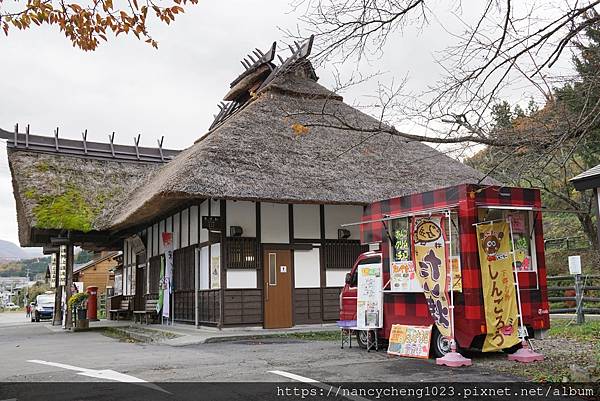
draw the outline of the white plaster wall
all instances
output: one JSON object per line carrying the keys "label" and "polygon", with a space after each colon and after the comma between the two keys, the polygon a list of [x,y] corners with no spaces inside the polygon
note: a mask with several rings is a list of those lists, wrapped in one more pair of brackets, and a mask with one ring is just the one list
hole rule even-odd
{"label": "white plaster wall", "polygon": [[344,286],[346,273],[349,273],[350,270],[340,269],[327,269],[326,272],[326,287],[340,287]]}
{"label": "white plaster wall", "polygon": [[153,244],[152,248],[153,250],[152,252],[153,256],[159,255],[159,245],[160,241],[159,224],[157,223],[153,225],[153,233],[156,233],[153,237]]}
{"label": "white plaster wall", "polygon": [[[338,229],[342,228],[341,224],[353,223],[361,221],[363,206],[341,205],[325,205],[325,235],[327,239],[338,239]],[[360,240],[360,226],[356,225],[349,227],[344,227],[352,233],[349,239],[356,240]]]}
{"label": "white plaster wall", "polygon": [[180,247],[179,228],[180,230],[180,213],[178,213],[173,216],[173,242],[174,250],[179,249]]}
{"label": "white plaster wall", "polygon": [[227,275],[227,288],[231,289],[234,288],[250,288],[254,289],[257,288],[257,273],[255,269],[229,269],[226,271]]}
{"label": "white plaster wall", "polygon": [[319,205],[294,204],[293,206],[294,222],[294,238],[303,239],[320,239],[320,218]]}
{"label": "white plaster wall", "polygon": [[198,206],[192,206],[190,209],[190,236],[189,245],[193,245],[198,243]]}
{"label": "white plaster wall", "polygon": [[[201,216],[208,216],[209,207],[209,202],[205,200],[200,206],[200,212]],[[200,227],[200,243],[202,243],[208,241],[208,231]],[[200,220],[200,225],[201,223],[201,218]]]}
{"label": "white plaster wall", "polygon": [[293,250],[294,264],[295,284],[295,288],[316,288],[320,287],[320,255],[319,248],[314,248],[311,250]]}
{"label": "white plaster wall", "polygon": [[147,261],[149,261],[152,256],[152,250],[151,246],[152,236],[152,227],[148,227],[145,231],[146,235],[146,249]]}
{"label": "white plaster wall", "polygon": [[129,243],[128,239],[125,239],[123,242],[123,248],[124,262],[124,266],[128,266],[130,264],[129,257]]}
{"label": "white plaster wall", "polygon": [[242,237],[256,237],[256,207],[254,202],[244,201],[235,201],[227,200],[226,203],[227,210],[226,215],[226,231],[228,236],[229,234],[231,226],[241,226],[243,229]]}
{"label": "white plaster wall", "polygon": [[184,248],[188,246],[189,244],[189,209],[186,209],[181,212],[181,235],[180,248]]}
{"label": "white plaster wall", "polygon": [[159,254],[163,254],[164,253],[163,234],[163,233],[167,232],[166,223],[165,219],[159,222],[159,237],[158,241],[159,247]]}
{"label": "white plaster wall", "polygon": [[129,295],[129,281],[128,279],[129,275],[129,271],[127,266],[124,266],[123,268],[122,285],[123,289],[122,290],[122,294],[125,295]]}
{"label": "white plaster wall", "polygon": [[200,279],[199,288],[202,289],[209,289],[209,279],[210,275],[209,268],[209,247],[205,246],[200,249],[200,270],[199,281]]}
{"label": "white plaster wall", "polygon": [[289,231],[288,208],[288,204],[264,203],[261,203],[261,243],[289,243]]}
{"label": "white plaster wall", "polygon": [[173,218],[174,217],[170,216],[165,220],[165,232],[173,232]]}
{"label": "white plaster wall", "polygon": [[211,216],[220,216],[220,200],[211,200]]}

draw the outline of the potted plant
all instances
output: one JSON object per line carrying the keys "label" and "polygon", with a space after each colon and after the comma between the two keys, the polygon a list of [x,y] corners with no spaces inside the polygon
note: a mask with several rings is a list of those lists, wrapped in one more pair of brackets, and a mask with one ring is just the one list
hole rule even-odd
{"label": "potted plant", "polygon": [[73,311],[76,318],[76,328],[87,328],[89,323],[87,319],[87,300],[90,295],[84,292],[80,292],[73,295],[69,298],[68,303],[68,307]]}

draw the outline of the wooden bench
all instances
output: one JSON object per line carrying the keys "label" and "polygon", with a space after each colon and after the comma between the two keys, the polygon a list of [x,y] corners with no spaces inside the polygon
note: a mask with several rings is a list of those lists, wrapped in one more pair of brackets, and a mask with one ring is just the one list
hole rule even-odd
{"label": "wooden bench", "polygon": [[158,313],[156,309],[157,307],[158,301],[157,299],[145,300],[145,310],[141,311],[134,311],[134,322],[137,322],[138,315],[140,319],[141,324],[144,317],[146,324],[150,324],[149,318],[153,321],[158,318]]}
{"label": "wooden bench", "polygon": [[121,300],[120,305],[118,309],[110,309],[109,312],[112,320],[113,315],[116,315],[116,319],[118,322],[120,314],[125,314],[126,316],[129,314],[130,310],[130,300],[128,299],[125,299]]}

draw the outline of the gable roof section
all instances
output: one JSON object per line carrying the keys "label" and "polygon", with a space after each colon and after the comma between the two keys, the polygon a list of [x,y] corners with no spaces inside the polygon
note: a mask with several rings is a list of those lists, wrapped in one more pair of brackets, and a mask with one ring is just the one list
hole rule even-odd
{"label": "gable roof section", "polygon": [[59,232],[70,230],[84,232],[107,230],[117,205],[125,198],[128,191],[139,186],[159,164],[95,159],[69,155],[43,153],[7,148],[9,166],[12,174],[13,190],[17,208],[17,217],[19,229],[19,239],[22,246],[44,246],[47,242],[38,242],[32,237],[33,229]]}
{"label": "gable roof section", "polygon": [[570,181],[575,187],[579,191],[600,187],[600,165],[598,165],[570,179]]}
{"label": "gable roof section", "polygon": [[[121,228],[138,224],[153,217],[161,210],[167,209],[174,201],[192,198],[214,198],[282,202],[340,204],[366,204],[373,201],[465,183],[497,184],[495,180],[484,178],[481,173],[422,143],[409,141],[383,133],[377,134],[336,129],[337,122],[323,114],[333,114],[365,129],[379,127],[379,121],[344,103],[341,97],[309,78],[312,67],[308,61],[303,60],[261,90],[254,99],[167,164],[161,167],[142,189],[135,191],[115,216],[112,227]],[[305,132],[297,133],[291,128],[294,124],[326,126],[311,127]]]}

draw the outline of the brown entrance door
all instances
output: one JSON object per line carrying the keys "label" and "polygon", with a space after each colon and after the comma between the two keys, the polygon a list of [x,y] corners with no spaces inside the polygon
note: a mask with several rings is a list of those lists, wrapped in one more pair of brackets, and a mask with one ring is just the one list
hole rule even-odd
{"label": "brown entrance door", "polygon": [[292,281],[291,250],[266,250],[263,257],[264,264],[263,268],[264,276],[264,328],[286,328],[292,326]]}

